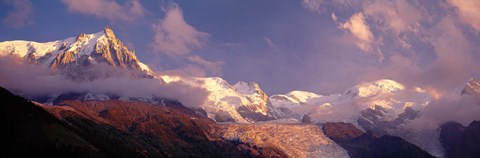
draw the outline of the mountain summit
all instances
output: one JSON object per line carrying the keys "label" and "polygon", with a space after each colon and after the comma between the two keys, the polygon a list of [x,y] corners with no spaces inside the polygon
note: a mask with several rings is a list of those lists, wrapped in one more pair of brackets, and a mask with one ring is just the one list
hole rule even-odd
{"label": "mountain summit", "polygon": [[20,40],[0,42],[0,56],[13,55],[25,59],[31,63],[38,64],[43,64],[54,70],[78,71],[87,68],[91,65],[104,64],[123,69],[137,70],[149,73],[153,72],[144,64],[138,60],[133,50],[129,50],[115,35],[110,27],[105,27],[104,31],[92,34],[88,34],[82,33],[78,36],[56,41],[41,43],[30,41],[24,41]]}

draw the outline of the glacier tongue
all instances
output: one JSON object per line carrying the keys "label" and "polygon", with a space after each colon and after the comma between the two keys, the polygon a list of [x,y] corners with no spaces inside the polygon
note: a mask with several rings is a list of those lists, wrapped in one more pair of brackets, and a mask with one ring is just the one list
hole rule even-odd
{"label": "glacier tongue", "polygon": [[262,147],[272,147],[277,148],[285,152],[289,157],[302,158],[345,158],[349,157],[347,151],[328,138],[318,126],[314,124],[275,124],[267,123],[265,124],[230,124],[221,126],[222,130],[218,131],[222,137],[228,140],[237,141],[249,144],[253,144]]}

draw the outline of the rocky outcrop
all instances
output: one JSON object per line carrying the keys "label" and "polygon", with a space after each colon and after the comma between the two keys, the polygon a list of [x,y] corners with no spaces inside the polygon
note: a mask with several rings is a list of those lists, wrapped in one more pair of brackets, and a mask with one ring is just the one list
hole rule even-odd
{"label": "rocky outcrop", "polygon": [[411,120],[413,120],[419,116],[420,111],[412,109],[413,108],[407,107],[405,108],[403,112],[399,114],[396,118],[389,120],[384,119],[387,109],[384,108],[380,106],[375,106],[375,108],[368,108],[364,110],[361,111],[361,116],[357,121],[358,124],[364,129],[368,131],[371,131],[375,133],[383,135],[386,134],[390,134],[386,131],[391,131],[397,129],[397,127]]}
{"label": "rocky outcrop", "polygon": [[241,96],[245,98],[245,101],[243,101],[241,106],[236,109],[242,117],[253,122],[260,121],[266,121],[270,120],[275,119],[272,113],[272,106],[269,100],[268,96],[260,87],[256,82],[245,82],[241,81],[232,86],[239,92]]}
{"label": "rocky outcrop", "polygon": [[355,138],[360,136],[364,134],[360,129],[356,128],[353,124],[349,123],[345,123],[341,122],[337,123],[330,123],[330,122],[321,125],[324,132],[329,138],[337,142],[347,141]]}
{"label": "rocky outcrop", "polygon": [[440,141],[445,150],[445,156],[453,158],[459,157],[466,158],[471,158],[480,157],[480,149],[479,151],[480,143],[480,121],[473,121],[470,125],[466,127],[460,124],[455,122],[451,122],[443,124],[440,128]]}
{"label": "rocky outcrop", "polygon": [[111,66],[123,68],[136,69],[141,70],[139,62],[136,56],[134,51],[128,50],[126,46],[118,39],[117,39],[110,27],[106,27],[103,32],[95,34],[80,34],[72,44],[64,43],[63,48],[64,49],[60,49],[58,54],[55,58],[50,65],[50,68],[55,69],[60,69],[68,67],[77,66],[87,66],[91,64],[100,63],[106,63]]}
{"label": "rocky outcrop", "polygon": [[412,144],[398,137],[386,135],[380,136],[370,132],[363,133],[357,128],[353,125],[348,123],[327,123],[322,125],[321,125],[323,130],[326,135],[347,150],[349,155],[353,158],[369,158],[376,157],[403,158],[408,157],[427,158],[434,157],[427,152]]}

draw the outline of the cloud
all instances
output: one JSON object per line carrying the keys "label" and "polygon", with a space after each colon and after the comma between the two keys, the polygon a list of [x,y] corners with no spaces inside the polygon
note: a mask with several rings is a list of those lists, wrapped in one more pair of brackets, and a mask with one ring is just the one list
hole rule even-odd
{"label": "cloud", "polygon": [[243,43],[235,42],[227,42],[220,44],[225,47],[234,47],[243,46],[244,44]]}
{"label": "cloud", "polygon": [[[208,76],[204,70],[208,70],[211,74],[219,75],[221,74],[223,62],[218,61],[214,62],[206,60],[199,56],[195,55],[191,55],[186,57],[190,62],[196,63],[203,69],[202,71],[204,72],[196,71],[199,73],[195,73],[196,75],[194,76]],[[201,75],[202,74],[204,75]]]}
{"label": "cloud", "polygon": [[166,8],[166,13],[164,18],[153,25],[153,30],[154,34],[152,46],[154,51],[167,56],[175,58],[181,58],[193,63],[201,68],[193,68],[195,65],[189,65],[185,68],[186,72],[190,73],[195,76],[210,74],[216,75],[220,74],[222,62],[215,62],[209,61],[197,55],[192,55],[192,50],[201,48],[204,46],[208,39],[209,34],[204,32],[199,31],[194,27],[188,24],[185,20],[181,9],[177,4],[173,4]]}
{"label": "cloud", "polygon": [[364,4],[363,12],[367,15],[372,17],[377,21],[385,21],[384,26],[386,30],[390,29],[397,33],[408,31],[414,31],[416,24],[423,20],[422,14],[424,15],[422,11],[412,5],[407,1],[400,0],[388,1],[384,1],[378,0],[370,4]]}
{"label": "cloud", "polygon": [[440,21],[433,29],[438,31],[427,39],[433,48],[437,57],[436,59],[426,73],[424,83],[429,83],[446,91],[452,89],[464,84],[480,69],[480,65],[474,59],[471,43],[466,37],[460,27],[455,24],[455,20],[451,17],[447,16]]}
{"label": "cloud", "polygon": [[419,117],[406,123],[403,129],[397,131],[391,134],[394,135],[401,136],[408,141],[415,144],[421,148],[434,155],[440,157],[444,157],[444,149],[441,144],[439,137],[439,127],[445,123],[454,121],[462,124],[465,126],[469,125],[474,120],[479,120],[480,118],[478,114],[480,111],[480,106],[473,96],[461,95],[458,93],[447,93],[437,100],[431,101],[421,112]]}
{"label": "cloud", "polygon": [[209,93],[204,89],[176,82],[165,84],[159,79],[155,78],[143,78],[133,77],[130,75],[136,73],[131,70],[118,68],[105,64],[100,63],[93,65],[83,73],[91,75],[100,74],[105,75],[91,80],[72,80],[60,71],[53,71],[44,65],[38,65],[26,63],[25,59],[7,56],[5,57],[0,57],[0,86],[4,87],[20,95],[29,97],[48,96],[53,96],[72,92],[81,93],[110,94],[131,97],[150,97],[154,96],[169,99],[177,100],[189,107],[198,107],[204,104]]}
{"label": "cloud", "polygon": [[[420,117],[410,122],[402,129],[398,129],[390,134],[399,136],[417,145],[428,152],[440,156],[444,153],[441,144],[438,140],[438,126],[446,122],[451,121],[459,122],[465,125],[479,118],[480,106],[471,96],[459,95],[463,85],[480,70],[480,66],[478,62],[474,51],[479,49],[472,45],[476,39],[472,40],[470,36],[466,34],[464,28],[458,23],[456,15],[449,12],[433,12],[420,5],[406,2],[394,1],[370,1],[369,5],[360,5],[360,11],[369,22],[370,30],[374,33],[376,38],[387,38],[396,39],[388,41],[379,47],[383,53],[389,53],[386,62],[377,66],[369,65],[362,70],[363,74],[358,76],[356,81],[371,81],[386,78],[390,78],[405,84],[409,87],[419,86],[435,98],[422,111]],[[429,4],[439,8],[442,4],[433,4]],[[359,69],[354,67],[345,69]],[[403,44],[395,45],[402,42]]]}
{"label": "cloud", "polygon": [[[425,9],[419,6],[419,2],[399,0],[388,1],[376,0],[354,1],[329,1],[318,0],[314,1],[302,1],[302,4],[311,7],[304,7],[310,10],[313,8],[317,8],[318,13],[322,13],[321,5],[325,8],[330,8],[336,12],[356,11],[345,23],[339,23],[339,19],[342,18],[333,13],[331,16],[333,21],[338,24],[340,29],[348,30],[348,31],[354,38],[345,40],[349,42],[356,44],[363,52],[374,54],[378,57],[378,61],[383,61],[387,52],[382,47],[385,43],[400,46],[404,49],[408,49],[412,47],[410,39],[421,30],[421,22],[431,17],[426,15]],[[319,10],[317,6],[321,6]]]}
{"label": "cloud", "polygon": [[[444,7],[442,2],[424,2],[396,0],[390,1],[370,0],[353,3],[345,2],[337,2],[333,4],[324,1],[321,5],[327,5],[338,9],[342,14],[331,13],[332,20],[339,25],[340,29],[347,30],[354,38],[352,39],[356,45],[364,51],[376,51],[380,57],[386,58],[386,63],[375,65],[369,65],[363,68],[364,74],[356,78],[359,82],[367,80],[377,80],[383,78],[391,78],[410,85],[421,86],[426,85],[440,89],[444,91],[454,88],[466,82],[479,68],[479,64],[474,61],[475,59],[470,41],[466,36],[461,27],[457,26],[456,15],[453,15],[448,11],[429,10],[425,5],[433,8]],[[356,13],[350,17],[343,23],[338,21],[343,17],[336,15],[342,15],[347,10],[341,10],[344,8],[351,10],[356,10]],[[474,14],[479,11],[473,9],[470,14]],[[470,8],[476,8],[474,4],[470,4]],[[458,9],[459,13],[461,12],[467,9]],[[459,3],[456,1],[449,1],[449,3]]]}
{"label": "cloud", "polygon": [[[358,75],[354,77],[357,82],[372,81],[385,78],[393,79],[405,84],[410,87],[418,86],[437,96],[438,101],[432,102],[429,107],[425,109],[425,113],[433,113],[445,114],[451,112],[457,104],[473,111],[479,111],[480,107],[468,101],[460,101],[466,98],[459,95],[459,90],[471,77],[476,75],[480,69],[475,52],[479,49],[473,45],[472,38],[477,38],[465,34],[465,30],[458,23],[457,18],[470,25],[478,32],[480,19],[479,2],[475,1],[449,0],[448,3],[456,8],[456,12],[441,10],[444,4],[440,1],[428,2],[394,0],[390,1],[368,0],[355,3],[336,3],[335,5],[325,2],[318,6],[331,5],[337,9],[339,4],[351,11],[357,12],[343,23],[339,22],[346,10],[338,9],[342,14],[331,14],[332,20],[342,29],[346,30],[353,36],[356,43],[363,50],[378,48],[385,56],[386,62],[379,64],[369,64],[360,69],[356,67],[345,67],[342,71],[354,70],[363,72],[363,75]],[[478,119],[473,113],[469,113],[465,111],[459,111],[450,117],[441,118],[430,116],[437,125],[446,121],[457,121],[468,124],[474,118]],[[381,39],[381,44],[377,43]]]}
{"label": "cloud", "polygon": [[366,69],[364,74],[358,77],[358,81],[375,80],[383,78],[390,78],[406,84],[410,86],[418,86],[424,88],[434,89],[440,93],[447,93],[463,85],[473,76],[478,73],[480,66],[475,60],[470,41],[465,36],[461,29],[455,23],[453,18],[448,16],[440,20],[437,24],[430,28],[432,34],[421,36],[426,47],[430,49],[431,57],[430,61],[426,61],[421,57],[425,52],[409,55],[405,55],[400,53],[392,54],[389,58],[387,63],[381,67],[370,67]]}
{"label": "cloud", "polygon": [[[379,61],[383,60],[383,55],[379,50],[375,48],[374,43],[376,46],[379,42],[375,38],[368,24],[365,19],[365,16],[360,12],[361,13],[356,13],[349,18],[345,23],[339,23],[339,28],[346,30],[353,36],[355,40],[355,44],[363,51],[367,53],[375,53],[378,57]],[[336,22],[337,18],[335,14],[332,14],[332,19]]]}
{"label": "cloud", "polygon": [[454,7],[455,7],[457,12],[460,17],[460,18],[464,23],[468,24],[475,29],[475,30],[480,32],[480,1],[472,0],[448,0],[448,3]]}
{"label": "cloud", "polygon": [[3,24],[11,28],[20,28],[32,23],[32,18],[31,20],[33,10],[31,2],[28,0],[6,0],[3,2],[9,5],[12,5],[14,9],[8,13],[6,17],[1,20]]}
{"label": "cloud", "polygon": [[89,15],[93,15],[99,18],[103,18],[112,21],[132,21],[145,15],[145,9],[142,5],[138,0],[129,0],[125,2],[121,5],[114,0],[61,0],[68,7],[69,11],[82,14]]}
{"label": "cloud", "polygon": [[161,20],[157,23],[153,25],[153,29],[155,34],[154,39],[154,50],[158,51],[164,54],[171,56],[179,56],[188,55],[192,49],[201,48],[205,43],[209,34],[204,32],[199,31],[195,28],[187,23],[184,19],[183,14],[181,8],[175,4],[167,9],[166,13],[165,18]]}
{"label": "cloud", "polygon": [[324,1],[325,0],[302,0],[302,5],[303,7],[312,11],[319,12],[322,10],[321,6]]}
{"label": "cloud", "polygon": [[348,30],[357,40],[357,46],[361,48],[364,51],[368,51],[371,49],[371,45],[374,39],[373,33],[370,30],[370,28],[365,20],[365,16],[361,13],[357,13],[353,15],[352,15],[348,21],[339,25],[340,28]]}
{"label": "cloud", "polygon": [[278,48],[274,42],[269,38],[268,37],[264,37],[264,40],[266,44],[270,47],[275,50],[278,50]]}

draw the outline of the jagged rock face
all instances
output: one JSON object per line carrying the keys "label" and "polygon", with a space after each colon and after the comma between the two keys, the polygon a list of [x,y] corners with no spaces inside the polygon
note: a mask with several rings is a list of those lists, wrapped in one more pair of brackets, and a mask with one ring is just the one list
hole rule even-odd
{"label": "jagged rock face", "polygon": [[385,121],[384,116],[386,109],[382,107],[378,106],[377,106],[373,109],[369,109],[371,108],[366,109],[361,112],[361,116],[357,121],[358,125],[362,126],[363,129],[370,131],[374,131],[374,132],[382,135],[386,134],[390,134],[389,131],[394,131],[398,126],[403,124],[418,117],[420,112],[409,107],[405,108],[405,110],[395,118],[391,120],[386,120]]}
{"label": "jagged rock face", "polygon": [[237,110],[243,117],[252,121],[265,121],[274,119],[274,114],[272,114],[273,109],[268,96],[260,87],[257,83],[253,82],[248,83],[241,81],[232,86],[248,101],[244,101],[242,106],[238,107]]}
{"label": "jagged rock face", "polygon": [[450,158],[462,157],[469,158],[480,157],[480,150],[478,150],[480,145],[480,121],[473,121],[468,127],[464,127],[464,126],[460,124],[455,122],[451,122],[443,124],[440,128],[440,141],[445,149],[445,155],[447,158],[452,157]]}
{"label": "jagged rock face", "polygon": [[57,55],[50,65],[50,68],[55,70],[62,69],[66,71],[74,79],[85,78],[87,76],[91,76],[86,78],[95,78],[97,76],[92,76],[91,72],[85,73],[75,73],[78,72],[83,72],[91,66],[100,63],[114,67],[132,70],[143,71],[139,61],[135,55],[134,51],[128,50],[126,46],[124,46],[122,42],[116,38],[112,30],[108,27],[106,27],[103,32],[95,34],[81,34],[76,38],[75,42],[70,44],[64,43],[62,46],[64,50],[59,50]]}
{"label": "jagged rock face", "polygon": [[109,63],[111,65],[117,66],[123,68],[129,68],[136,69],[140,68],[140,66],[134,52],[130,51],[126,48],[121,41],[116,38],[111,29],[107,28],[104,31],[107,37],[108,41],[107,43],[97,43],[95,46],[95,50],[92,55],[93,58],[97,59],[97,61],[105,61]]}
{"label": "jagged rock face", "polygon": [[244,106],[249,108],[254,109],[260,113],[266,115],[268,99],[268,95],[263,91],[257,83],[253,82],[247,83],[248,82],[243,82],[241,81],[234,85],[237,91],[245,97],[252,103]]}
{"label": "jagged rock face", "polygon": [[[103,32],[99,33],[93,35],[81,34],[77,37],[75,42],[70,44],[64,43],[63,48],[64,51],[60,50],[54,61],[51,63],[50,68],[55,69],[65,68],[70,64],[74,64],[82,66],[87,66],[94,63],[100,63],[104,62],[115,67],[135,69],[139,69],[140,67],[138,59],[136,57],[134,52],[129,50],[124,46],[122,42],[116,38],[112,30],[108,27],[106,27]],[[93,48],[87,48],[92,47],[94,43]]]}
{"label": "jagged rock face", "polygon": [[[102,76],[101,74],[109,73],[107,77],[113,73],[118,73],[113,69],[123,69],[135,71],[128,74],[143,77],[151,76],[152,72],[148,67],[137,59],[135,52],[130,50],[118,39],[110,28],[106,27],[103,31],[93,34],[81,34],[76,37],[67,38],[67,39],[43,43],[27,41],[12,41],[0,42],[0,56],[13,55],[20,57],[33,64],[46,65],[53,70],[64,73],[69,78],[77,80],[94,79]],[[96,70],[105,70],[98,72]]]}
{"label": "jagged rock face", "polygon": [[468,94],[472,95],[474,94],[478,94],[480,90],[480,85],[477,80],[472,79],[468,82],[467,82],[463,90],[462,91],[463,94]]}
{"label": "jagged rock face", "polygon": [[468,82],[467,83],[462,91],[462,94],[465,94],[473,96],[478,101],[480,101],[480,81],[473,79],[472,79]]}
{"label": "jagged rock face", "polygon": [[312,123],[310,116],[307,114],[305,114],[302,118],[301,122],[302,120],[302,123]]}

